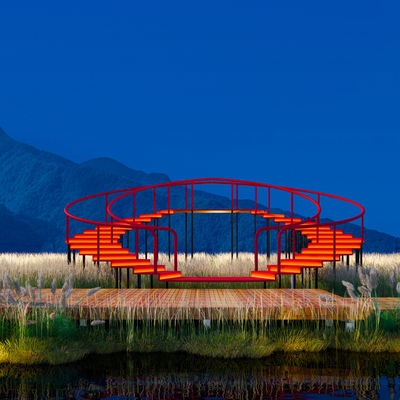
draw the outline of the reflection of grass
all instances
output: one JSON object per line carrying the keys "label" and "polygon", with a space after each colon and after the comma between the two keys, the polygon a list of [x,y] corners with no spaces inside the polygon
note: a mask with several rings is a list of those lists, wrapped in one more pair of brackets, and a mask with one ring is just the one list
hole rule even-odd
{"label": "reflection of grass", "polygon": [[[347,267],[337,263],[334,277],[332,266],[328,265],[320,270],[321,286],[343,295],[346,289],[342,281],[352,282],[358,289],[359,295],[353,287],[356,308],[353,315],[366,311],[368,305],[373,310],[368,317],[357,321],[352,331],[347,331],[342,321],[334,320],[331,328],[318,320],[291,320],[289,314],[285,322],[275,321],[273,317],[258,321],[252,319],[253,312],[257,316],[257,307],[250,305],[231,320],[224,315],[225,309],[218,310],[216,319],[212,320],[210,328],[206,328],[201,321],[196,321],[189,308],[184,305],[172,316],[162,305],[140,320],[136,317],[144,312],[142,308],[125,306],[124,320],[111,313],[109,324],[91,325],[81,328],[65,311],[65,300],[71,295],[73,282],[76,287],[113,287],[113,271],[105,264],[99,268],[88,260],[84,271],[81,264],[67,265],[64,255],[12,255],[2,254],[0,258],[0,275],[4,276],[4,288],[1,300],[6,309],[0,318],[0,362],[33,364],[38,363],[58,364],[78,360],[90,353],[105,354],[121,351],[153,353],[162,352],[169,353],[183,352],[199,356],[235,359],[244,357],[256,359],[279,353],[294,354],[301,352],[320,353],[327,349],[342,350],[350,352],[400,352],[400,329],[398,311],[379,311],[376,303],[382,294],[392,295],[396,292],[394,284],[400,280],[398,275],[399,255],[364,255],[364,274],[356,274],[354,266]],[[211,256],[196,253],[194,259],[180,260],[181,269],[184,275],[231,276],[248,276],[253,266],[253,254],[242,254],[231,263],[230,254]],[[40,299],[40,287],[63,287],[63,294],[59,304],[48,306]],[[160,255],[160,263],[172,268],[165,255]],[[283,287],[290,287],[290,275],[282,279]],[[205,318],[205,310],[197,309],[196,313]],[[170,287],[188,287],[182,284],[171,283]],[[23,288],[16,279],[28,281]],[[260,285],[245,284],[241,287],[260,287]],[[224,285],[219,287],[238,287],[238,284]],[[266,260],[260,257],[260,265],[265,265]],[[149,281],[147,276],[143,284],[148,285]],[[161,288],[165,285],[154,280]],[[303,279],[308,282],[307,272]]]}

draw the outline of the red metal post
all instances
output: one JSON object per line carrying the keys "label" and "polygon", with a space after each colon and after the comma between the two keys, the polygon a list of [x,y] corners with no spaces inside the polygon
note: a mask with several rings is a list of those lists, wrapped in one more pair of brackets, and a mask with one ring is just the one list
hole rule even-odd
{"label": "red metal post", "polygon": [[[292,229],[292,249],[293,259],[295,259],[295,231],[296,230]],[[293,192],[291,192],[291,224],[293,224]]]}
{"label": "red metal post", "polygon": [[68,245],[69,243],[69,217],[67,214],[66,219],[66,239]]}
{"label": "red metal post", "polygon": [[270,187],[268,187],[268,213],[270,213]]}
{"label": "red metal post", "polygon": [[363,245],[364,241],[363,233],[364,227],[363,229],[364,225],[364,215],[362,215],[361,218],[361,242]]}
{"label": "red metal post", "polygon": [[185,186],[185,210],[187,210],[187,183]]}
{"label": "red metal post", "polygon": [[236,184],[236,208],[238,211],[238,186],[240,185]]}
{"label": "red metal post", "polygon": [[231,183],[231,211],[233,211],[233,180]]}
{"label": "red metal post", "polygon": [[257,185],[255,185],[255,215],[257,215]]}
{"label": "red metal post", "polygon": [[170,212],[170,185],[168,185],[168,212]]}
{"label": "red metal post", "polygon": [[97,225],[97,260],[98,264],[100,260],[100,227],[101,226]]}
{"label": "red metal post", "polygon": [[105,196],[105,222],[107,222],[108,216],[107,210],[108,202],[107,193]]}
{"label": "red metal post", "polygon": [[133,210],[133,222],[135,222],[135,193],[133,193],[133,204],[132,202]]}
{"label": "red metal post", "polygon": [[113,243],[113,217],[111,217],[111,243]]}
{"label": "red metal post", "polygon": [[[317,243],[319,243],[319,227],[320,219],[318,214],[317,219]],[[318,194],[318,205],[320,205],[320,194]]]}
{"label": "red metal post", "polygon": [[334,237],[333,246],[334,246],[333,251],[333,261],[335,264],[336,260],[336,224],[334,224],[333,227],[333,239]]}
{"label": "red metal post", "polygon": [[139,230],[137,227],[135,237],[135,245],[136,259],[140,258],[139,257]]}
{"label": "red metal post", "polygon": [[191,210],[193,210],[193,188],[194,184],[192,180],[191,185]]}
{"label": "red metal post", "polygon": [[156,189],[154,186],[153,195],[153,211],[155,215],[156,212]]}
{"label": "red metal post", "polygon": [[291,192],[291,224],[293,224],[293,192]]}

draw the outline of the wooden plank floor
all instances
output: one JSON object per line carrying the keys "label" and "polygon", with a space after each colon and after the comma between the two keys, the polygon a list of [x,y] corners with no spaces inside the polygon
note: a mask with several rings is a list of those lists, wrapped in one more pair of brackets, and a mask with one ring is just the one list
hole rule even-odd
{"label": "wooden plank floor", "polygon": [[[74,289],[68,301],[67,309],[71,309],[74,305],[79,304],[74,309],[74,315],[78,318],[99,318],[108,319],[111,315],[120,318],[164,318],[169,319],[173,318],[214,319],[221,317],[232,319],[254,318],[259,319],[271,318],[282,319],[330,319],[349,320],[362,318],[375,307],[373,301],[361,299],[357,301],[331,294],[321,289],[172,289],[101,289],[93,295],[81,301],[89,289]],[[43,289],[41,306],[47,307],[59,303],[61,289],[57,290],[54,300],[49,289]],[[400,301],[396,298],[378,298],[377,303],[380,309],[394,309],[399,307]],[[334,301],[324,301],[317,295],[331,295]]]}

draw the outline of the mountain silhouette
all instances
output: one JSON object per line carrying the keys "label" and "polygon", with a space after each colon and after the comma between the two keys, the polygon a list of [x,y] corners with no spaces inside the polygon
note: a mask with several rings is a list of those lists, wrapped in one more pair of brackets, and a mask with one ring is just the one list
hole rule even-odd
{"label": "mountain silhouette", "polygon": [[[0,127],[0,252],[41,252],[45,251],[66,252],[64,207],[74,200],[87,196],[103,192],[169,182],[169,177],[162,173],[148,173],[134,170],[115,160],[106,157],[93,159],[79,164],[55,154],[39,150],[30,145],[18,142],[9,136]],[[195,251],[203,251],[211,253],[231,251],[231,220],[229,214],[194,214],[193,219],[195,225],[193,242]],[[371,252],[390,253],[395,251],[395,237],[374,230],[364,229],[365,240],[364,251]],[[70,207],[73,214],[92,220],[104,221],[104,197]],[[241,214],[239,224],[239,251],[254,251],[254,216]],[[200,190],[194,190],[194,202],[198,208],[230,208],[230,199]],[[184,251],[185,247],[184,238],[185,218],[183,214],[171,216],[171,225],[178,233],[178,251]],[[152,211],[152,194],[145,192],[137,196],[136,206],[137,214]],[[116,215],[127,216],[132,214],[132,197],[128,197],[112,208]],[[171,204],[176,208],[184,208],[183,187],[171,188]],[[160,189],[157,193],[157,208],[167,207],[167,190]],[[346,224],[339,228],[360,237],[360,227],[354,224]],[[160,251],[167,251],[168,237],[166,233],[159,233]],[[89,227],[85,224],[71,221],[71,233],[80,232]],[[254,208],[254,201],[244,199],[239,201],[239,208]],[[266,252],[265,234],[260,234],[260,252]],[[191,250],[190,223],[192,219],[188,215],[188,252]],[[276,252],[276,231],[272,236],[271,250]],[[290,213],[274,207],[271,212],[282,213],[288,216]],[[266,221],[258,218],[257,227],[265,226]],[[141,251],[145,248],[143,234],[140,240]],[[258,209],[267,209],[264,205],[258,203]],[[149,234],[149,252],[152,241]],[[166,225],[166,218],[159,225]]]}

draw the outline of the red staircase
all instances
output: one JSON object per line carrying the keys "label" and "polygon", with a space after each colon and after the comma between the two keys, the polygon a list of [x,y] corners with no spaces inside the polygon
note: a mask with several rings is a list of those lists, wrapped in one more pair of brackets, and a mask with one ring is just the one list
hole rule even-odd
{"label": "red staircase", "polygon": [[[77,200],[69,204],[65,209],[67,217],[67,235],[66,240],[69,250],[78,250],[80,255],[92,256],[94,262],[108,262],[113,269],[127,268],[135,274],[157,275],[160,281],[193,282],[260,282],[275,281],[278,275],[289,274],[301,274],[303,268],[322,268],[324,262],[339,262],[341,256],[353,254],[354,250],[361,249],[364,241],[362,234],[364,209],[358,204],[349,200],[330,195],[314,192],[241,181],[211,179],[207,179],[175,182],[147,187],[124,190],[104,193]],[[176,232],[169,228],[146,224],[161,219],[165,216],[169,217],[177,213],[200,213],[222,212],[233,213],[249,213],[283,225],[260,228],[255,235],[255,268],[248,277],[192,277],[182,276],[177,267],[177,239]],[[271,213],[266,210],[248,209],[244,210],[238,208],[238,189],[240,185],[248,185],[255,185],[255,203],[257,207],[257,189],[263,187],[268,188],[268,210],[270,210],[270,188],[289,192],[291,196],[291,217]],[[210,183],[231,184],[231,210],[206,210],[193,208],[193,188],[194,184]],[[135,193],[144,190],[152,190],[154,194],[153,212],[132,218],[119,218],[111,212],[111,206],[120,199],[128,195],[133,195],[133,209],[135,202]],[[352,203],[362,210],[361,214],[347,220],[323,224],[319,223],[319,217],[321,210],[319,203],[320,195],[332,197]],[[145,229],[151,232],[154,238],[154,263],[149,259],[138,259],[138,248],[134,254],[122,246],[122,236],[135,229]],[[106,214],[106,222],[99,222],[87,220],[72,215],[68,210],[71,205],[98,196],[105,196]],[[277,254],[278,258],[277,265],[268,265],[261,269],[258,268],[258,235],[265,230],[271,230],[279,229]],[[155,234],[159,230],[167,230],[174,234],[174,271],[166,271],[165,266],[157,264],[157,240]],[[292,252],[292,258],[282,259],[280,246],[282,233],[290,229],[294,232],[298,232],[306,238],[307,246],[298,252]],[[302,196],[317,205],[317,212],[314,216],[303,221],[299,218],[293,218],[293,195]],[[185,186],[185,209],[174,209],[170,207],[170,186]],[[357,219],[361,218],[361,238],[356,238],[336,228],[336,225]],[[94,224],[94,229],[86,230],[69,238],[69,218]],[[168,187],[168,209],[156,211],[156,187]],[[108,204],[107,195],[118,192],[125,192]],[[191,207],[188,208],[187,185],[191,185]],[[318,202],[305,194],[314,193],[318,194]],[[236,185],[236,200],[232,195]],[[293,245],[297,237],[293,234],[294,240]],[[108,222],[109,215],[112,222]]]}

